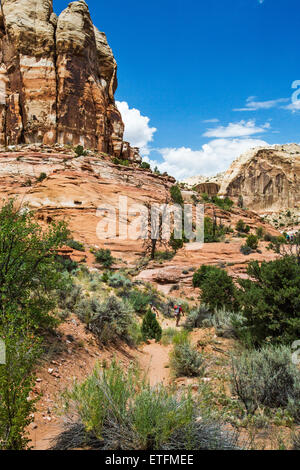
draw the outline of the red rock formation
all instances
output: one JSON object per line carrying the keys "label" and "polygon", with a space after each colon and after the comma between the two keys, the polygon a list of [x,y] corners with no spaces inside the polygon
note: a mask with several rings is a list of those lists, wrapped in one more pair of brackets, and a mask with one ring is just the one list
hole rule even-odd
{"label": "red rock formation", "polygon": [[136,149],[132,149],[129,144],[123,142],[124,125],[120,113],[115,105],[114,96],[117,86],[117,65],[104,33],[99,32],[92,23],[87,4],[82,0],[71,3],[58,17],[53,13],[52,0],[2,0],[0,19],[0,93],[0,145],[13,145],[27,143],[42,143],[51,145],[57,142],[75,146],[80,144],[86,148],[95,149],[117,157],[135,160],[140,159]]}

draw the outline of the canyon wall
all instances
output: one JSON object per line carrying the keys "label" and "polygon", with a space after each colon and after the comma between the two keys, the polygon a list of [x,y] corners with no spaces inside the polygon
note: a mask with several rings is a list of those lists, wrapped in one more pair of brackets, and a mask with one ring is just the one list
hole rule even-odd
{"label": "canyon wall", "polygon": [[279,212],[286,209],[300,209],[300,146],[295,144],[281,146],[277,145],[269,148],[259,148],[250,150],[234,161],[222,179],[219,195],[234,198],[242,197],[244,206],[259,212]]}
{"label": "canyon wall", "polygon": [[100,32],[92,23],[87,4],[82,0],[73,2],[57,17],[53,11],[52,0],[1,0],[0,20],[0,145],[7,146],[19,144],[42,143],[50,146],[56,143],[74,146],[80,145],[121,158],[139,160],[138,151],[123,141],[124,127],[120,113],[115,104],[114,96],[117,86],[117,65],[104,33]]}

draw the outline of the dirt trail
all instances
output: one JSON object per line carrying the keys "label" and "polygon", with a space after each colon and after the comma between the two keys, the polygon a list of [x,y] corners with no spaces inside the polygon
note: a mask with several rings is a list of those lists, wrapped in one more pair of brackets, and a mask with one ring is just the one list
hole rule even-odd
{"label": "dirt trail", "polygon": [[[172,346],[172,345],[165,346],[152,340],[147,344],[143,346],[141,352],[138,354],[137,359],[142,370],[146,371],[151,387],[159,384],[168,385],[170,381],[169,356]],[[175,320],[171,319],[165,319],[162,315],[158,315],[158,320],[162,328],[165,329],[170,327],[175,328]]]}
{"label": "dirt trail", "polygon": [[[38,403],[38,409],[35,415],[33,424],[29,428],[29,434],[32,448],[36,450],[47,450],[51,445],[51,440],[57,436],[63,429],[63,416],[57,414],[56,403],[62,391],[70,387],[75,378],[80,381],[84,380],[92,371],[97,361],[106,360],[110,361],[114,356],[127,367],[131,361],[136,360],[149,379],[151,386],[162,384],[166,385],[170,384],[169,355],[173,345],[165,346],[154,341],[149,342],[137,350],[124,347],[124,350],[100,350],[92,335],[86,332],[84,325],[72,316],[59,329],[62,335],[59,339],[55,339],[55,346],[65,344],[65,349],[55,356],[55,360],[50,359],[39,372],[39,378],[34,390],[35,396],[39,393],[41,397]],[[166,319],[160,314],[158,320],[163,329],[170,327],[175,327],[175,321],[171,319]],[[86,347],[78,346],[79,341],[83,341]],[[68,335],[72,335],[73,342],[68,341]]]}

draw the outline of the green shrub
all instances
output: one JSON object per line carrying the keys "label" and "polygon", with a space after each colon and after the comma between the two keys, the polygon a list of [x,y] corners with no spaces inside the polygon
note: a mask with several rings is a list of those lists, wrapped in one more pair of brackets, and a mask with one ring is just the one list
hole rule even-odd
{"label": "green shrub", "polygon": [[68,241],[67,239],[66,245],[71,248],[78,251],[84,252],[85,250],[85,248],[83,244],[75,240],[71,239],[69,239]]}
{"label": "green shrub", "polygon": [[174,394],[174,392],[161,386],[152,389],[138,371],[132,367],[125,371],[123,366],[113,362],[109,368],[102,370],[98,366],[84,383],[76,383],[73,389],[65,394],[65,404],[64,408],[73,421],[68,420],[68,429],[58,438],[54,449],[63,450],[86,447],[102,450],[160,450],[197,450],[238,449],[236,434],[225,430],[219,422],[211,418],[203,417],[200,421],[197,406],[192,397],[191,393]]}
{"label": "green shrub", "polygon": [[220,309],[223,307],[235,310],[236,308],[236,289],[232,279],[224,269],[217,268],[213,270],[208,270],[201,285],[201,301],[207,305],[213,311],[216,309]]}
{"label": "green shrub", "polygon": [[204,359],[202,355],[191,345],[189,339],[177,341],[177,345],[175,336],[175,344],[173,350],[170,355],[170,365],[173,372],[176,377],[195,377],[200,376],[204,374],[204,366],[203,368]]}
{"label": "green shrub", "polygon": [[226,196],[225,198],[219,198],[218,196],[214,196],[211,198],[211,202],[222,209],[226,211],[230,211],[234,204],[234,203],[231,199]]}
{"label": "green shrub", "polygon": [[114,288],[123,288],[130,289],[132,285],[132,282],[128,278],[123,275],[119,273],[114,273],[108,277],[108,285]]}
{"label": "green shrub", "polygon": [[175,236],[174,231],[171,235],[170,239],[169,244],[175,253],[184,246],[184,242],[183,238],[177,239],[175,239]]}
{"label": "green shrub", "polygon": [[72,273],[77,270],[79,266],[78,262],[74,261],[69,258],[66,258],[62,256],[58,255],[55,257],[56,259],[57,264],[62,272],[65,272]]}
{"label": "green shrub", "polygon": [[184,201],[182,196],[181,191],[178,185],[175,185],[170,188],[170,192],[172,200],[175,204],[183,205]]}
{"label": "green shrub", "polygon": [[256,228],[256,235],[259,239],[263,239],[265,235],[265,232],[263,227],[260,227]]}
{"label": "green shrub", "polygon": [[251,254],[253,251],[251,247],[249,245],[245,244],[241,246],[240,251],[243,255],[247,256]]}
{"label": "green shrub", "polygon": [[141,164],[141,168],[144,169],[149,170],[150,168],[150,164],[146,162],[142,162]]}
{"label": "green shrub", "polygon": [[250,235],[247,237],[246,244],[250,249],[255,250],[258,248],[258,237],[254,235]]}
{"label": "green shrub", "polygon": [[255,412],[259,406],[264,406],[270,408],[283,408],[288,410],[296,420],[300,420],[300,373],[296,365],[292,364],[292,356],[291,351],[288,347],[282,346],[267,346],[258,351],[254,350],[244,352],[232,360],[232,379],[233,391],[243,403],[247,412],[251,414]]}
{"label": "green shrub", "polygon": [[149,339],[155,339],[158,343],[161,339],[162,335],[162,329],[159,324],[156,318],[156,315],[149,309],[143,319],[141,330],[144,341],[148,340]]}
{"label": "green shrub", "polygon": [[235,312],[228,311],[224,308],[215,311],[210,317],[204,320],[204,325],[214,327],[218,336],[226,338],[241,338],[242,334],[245,323],[245,319],[242,314]]}
{"label": "green shrub", "polygon": [[47,174],[43,172],[42,172],[37,179],[37,182],[41,182],[45,180],[47,178]]}
{"label": "green shrub", "polygon": [[241,219],[237,222],[236,227],[236,231],[240,232],[241,233],[249,233],[250,229],[249,225],[246,225],[244,221]]}
{"label": "green shrub", "polygon": [[4,328],[0,328],[0,340],[5,341],[6,355],[6,364],[0,364],[0,450],[24,450],[27,446],[29,442],[27,434],[28,426],[33,420],[32,415],[35,411],[36,400],[28,398],[35,384],[34,368],[40,356],[39,340],[34,337],[28,329],[26,322],[30,325],[30,318],[25,314],[22,323],[21,321],[16,325],[13,317],[15,313],[6,311],[6,318],[8,321],[11,314],[11,324],[8,323]]}
{"label": "green shrub", "polygon": [[[130,329],[132,329],[134,321],[133,313],[131,307],[126,303],[120,300],[116,297],[112,295],[106,300],[100,303],[95,299],[92,299],[89,303],[86,311],[89,319],[88,322],[88,329],[96,335],[101,343],[107,344],[121,339],[125,341],[130,342],[132,338],[130,336]],[[93,315],[89,315],[89,311],[91,311]]]}
{"label": "green shrub", "polygon": [[69,312],[73,312],[77,303],[82,297],[82,290],[80,286],[73,283],[71,278],[69,274],[65,272],[66,278],[64,287],[56,290],[58,301],[58,307],[64,310],[68,310]]}
{"label": "green shrub", "polygon": [[28,399],[35,383],[34,370],[41,353],[38,332],[44,329],[51,329],[57,325],[59,319],[53,314],[57,301],[56,290],[63,290],[65,286],[65,278],[61,271],[61,267],[55,258],[55,253],[65,242],[69,235],[66,225],[62,222],[50,224],[46,230],[41,228],[36,221],[35,214],[24,207],[20,210],[19,202],[15,208],[13,199],[2,207],[0,211],[0,318],[0,340],[5,343],[6,355],[6,364],[0,364],[0,450],[21,450],[27,447],[28,441],[26,434],[29,425],[32,421],[32,414],[35,410],[35,400]]}
{"label": "green shrub", "polygon": [[210,317],[210,311],[209,307],[204,304],[200,304],[197,308],[192,310],[187,317],[185,323],[184,327],[188,329],[190,329],[199,328],[203,326],[203,322],[208,318]]}
{"label": "green shrub", "polygon": [[114,164],[117,165],[127,166],[127,168],[130,164],[129,160],[125,159],[114,158],[113,161]]}
{"label": "green shrub", "polygon": [[161,261],[165,261],[173,259],[176,253],[174,252],[176,251],[156,251],[155,254],[155,260]]}
{"label": "green shrub", "polygon": [[75,149],[74,151],[77,157],[86,156],[88,155],[88,152],[84,150],[84,148],[82,145],[78,145]]}
{"label": "green shrub", "polygon": [[161,343],[165,346],[171,344],[173,341],[174,336],[177,334],[178,330],[175,328],[170,327],[165,329],[164,329],[162,333]]}
{"label": "green shrub", "polygon": [[221,224],[214,223],[212,219],[209,217],[205,217],[204,220],[204,242],[207,243],[213,243],[220,242],[224,237],[226,233],[226,228]]}
{"label": "green shrub", "polygon": [[129,301],[131,304],[135,312],[139,314],[145,314],[148,308],[151,301],[151,295],[143,291],[142,291],[135,289],[136,290],[132,290],[129,296]]}
{"label": "green shrub", "polygon": [[95,252],[95,256],[96,262],[102,264],[102,266],[106,268],[110,268],[114,263],[115,260],[114,259],[111,254],[111,251],[108,249],[99,249],[99,250]]}
{"label": "green shrub", "polygon": [[219,271],[219,268],[215,266],[205,265],[203,265],[194,273],[192,282],[194,287],[198,287],[201,288],[202,284],[203,283],[206,276],[209,272],[215,272]]}
{"label": "green shrub", "polygon": [[295,257],[284,257],[275,261],[259,263],[255,261],[250,263],[247,270],[249,279],[240,279],[239,283],[241,287],[238,291],[238,299],[241,310],[247,321],[246,325],[255,345],[262,345],[268,338],[278,343],[289,344],[300,338],[300,318],[299,314],[300,296],[300,268]]}

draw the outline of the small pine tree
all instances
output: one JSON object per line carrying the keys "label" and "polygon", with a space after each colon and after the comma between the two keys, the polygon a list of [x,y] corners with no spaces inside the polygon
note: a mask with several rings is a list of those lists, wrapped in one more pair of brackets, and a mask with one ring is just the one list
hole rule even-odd
{"label": "small pine tree", "polygon": [[156,315],[149,309],[144,317],[141,330],[144,342],[148,339],[155,339],[157,342],[161,340],[162,334],[162,329],[159,324],[156,318]]}

